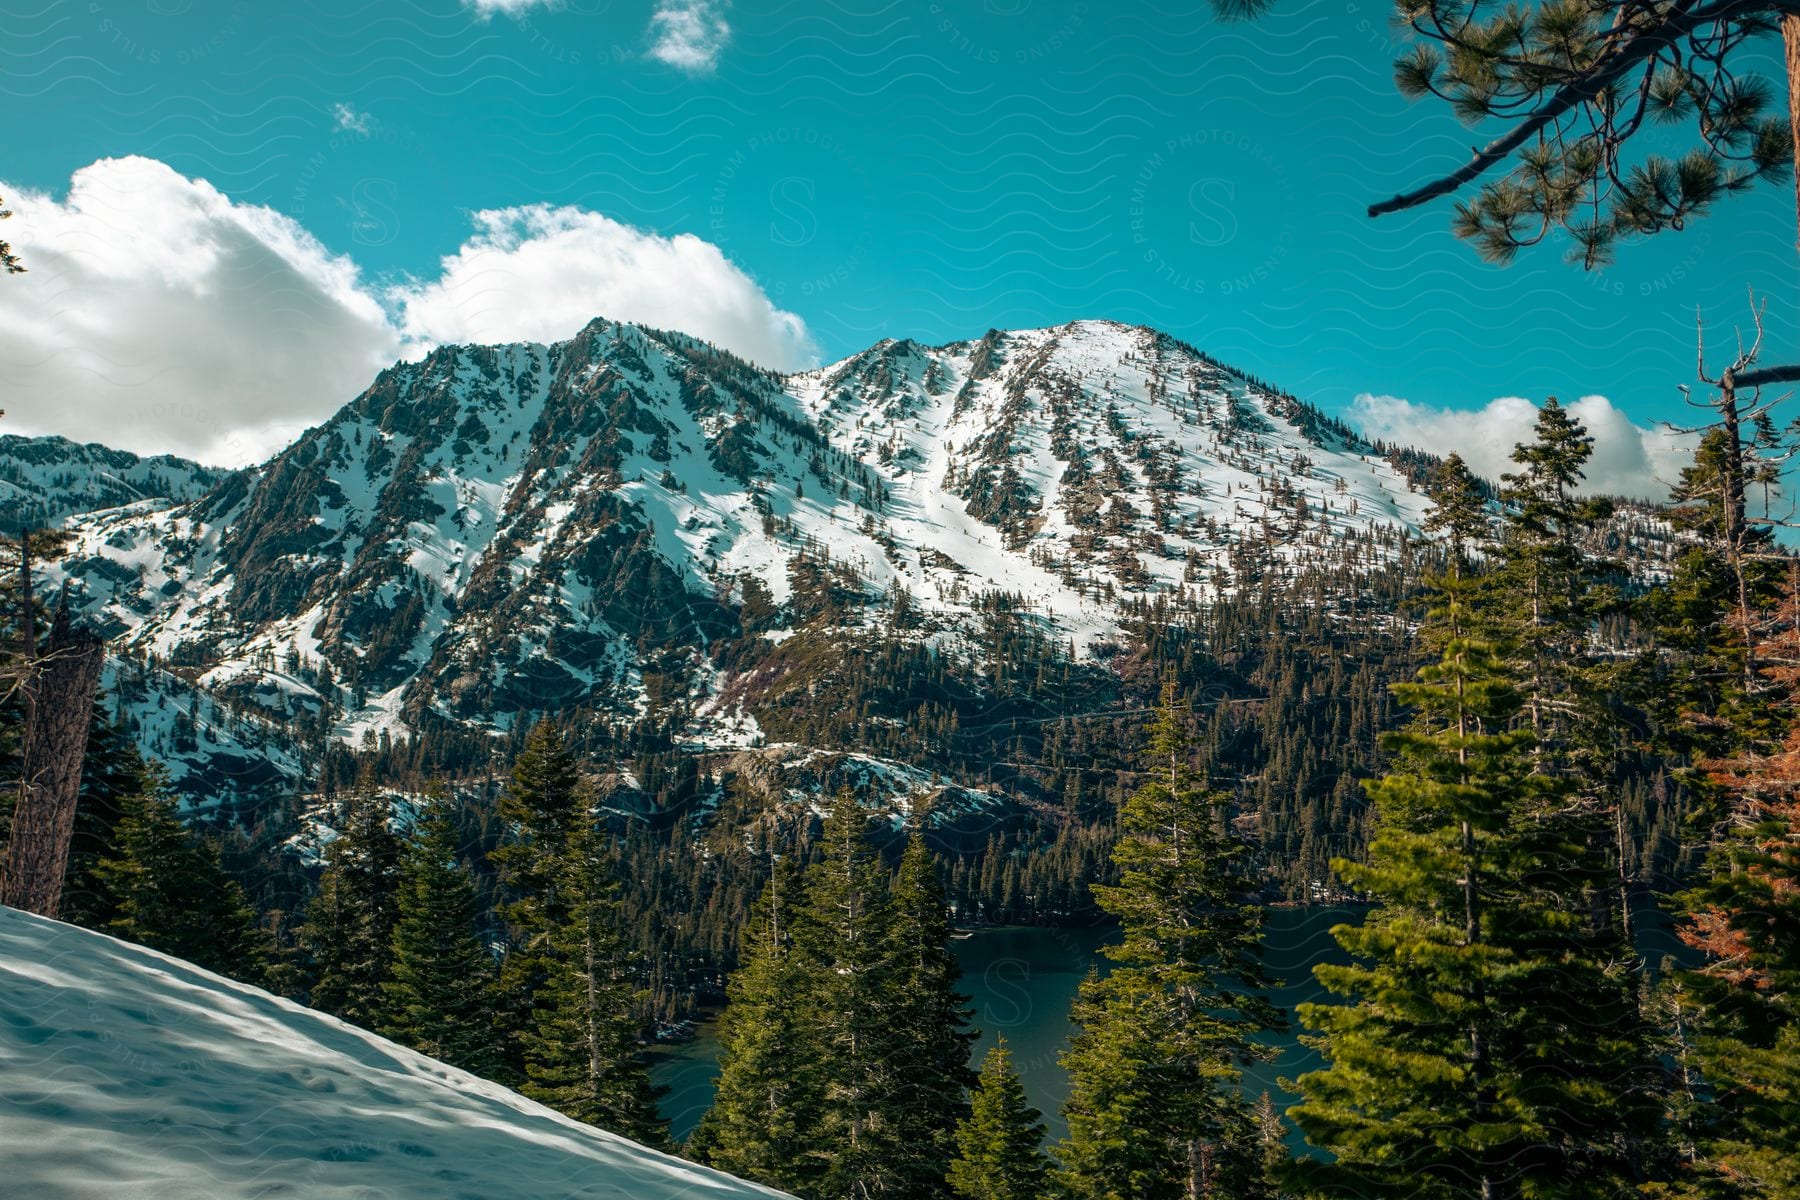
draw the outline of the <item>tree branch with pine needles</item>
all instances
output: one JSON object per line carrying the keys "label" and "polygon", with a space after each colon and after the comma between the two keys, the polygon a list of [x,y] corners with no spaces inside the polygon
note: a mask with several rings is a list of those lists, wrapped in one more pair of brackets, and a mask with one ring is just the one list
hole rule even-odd
{"label": "tree branch with pine needles", "polygon": [[[1516,165],[1505,176],[1482,183],[1475,196],[1457,206],[1453,228],[1491,261],[1505,262],[1560,228],[1574,240],[1569,257],[1589,269],[1608,261],[1619,238],[1681,228],[1719,199],[1790,171],[1796,148],[1786,119],[1770,115],[1776,91],[1757,75],[1739,75],[1732,64],[1747,41],[1774,31],[1781,16],[1800,13],[1800,0],[1546,0],[1526,7],[1489,0],[1397,0],[1399,22],[1413,33],[1414,42],[1395,64],[1396,85],[1408,98],[1437,97],[1470,125],[1496,119],[1513,123],[1453,172],[1368,207],[1371,218],[1413,208],[1476,183],[1509,159]],[[1695,143],[1676,158],[1651,153],[1631,161],[1624,150],[1646,122],[1664,126],[1691,122]]]}

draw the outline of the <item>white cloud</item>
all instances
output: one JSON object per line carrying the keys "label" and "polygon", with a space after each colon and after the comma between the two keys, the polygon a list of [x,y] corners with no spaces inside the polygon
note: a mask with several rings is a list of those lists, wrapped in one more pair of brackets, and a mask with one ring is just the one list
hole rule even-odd
{"label": "white cloud", "polygon": [[383,365],[442,343],[563,340],[597,316],[686,331],[774,369],[812,366],[816,352],[801,317],[781,310],[715,246],[691,235],[660,237],[583,210],[540,205],[476,213],[476,233],[429,278],[378,292],[349,257],[334,255],[295,221],[266,207],[236,203],[203,180],[187,179],[159,161],[135,157],[102,160],[76,171],[65,200],[0,181],[0,190],[15,213],[5,231],[30,272],[0,281],[0,358],[8,367],[0,432],[62,435],[146,453],[173,452],[228,466],[259,461],[360,393]]}
{"label": "white cloud", "polygon": [[141,451],[175,452],[231,466],[259,459],[355,395],[398,350],[399,339],[349,259],[331,254],[298,224],[268,208],[234,203],[205,181],[187,179],[155,159],[103,159],[75,172],[65,201],[7,184],[3,190],[15,212],[8,233],[31,270],[0,285],[0,361],[7,363],[7,429],[18,433],[54,433]]}
{"label": "white cloud", "polygon": [[690,73],[702,73],[714,70],[732,31],[722,15],[725,5],[721,0],[658,0],[648,31],[652,41],[648,52],[650,57]]}
{"label": "white cloud", "polygon": [[333,128],[337,131],[347,131],[362,135],[369,133],[371,126],[371,118],[369,114],[356,110],[347,103],[339,102],[332,106]]}
{"label": "white cloud", "polygon": [[[1510,458],[1514,446],[1532,438],[1537,409],[1531,401],[1517,397],[1499,397],[1473,412],[1432,407],[1392,396],[1365,394],[1356,397],[1350,418],[1370,437],[1440,453],[1459,452],[1474,472],[1494,480],[1517,467]],[[1584,491],[1663,501],[1689,459],[1693,438],[1658,427],[1640,427],[1603,395],[1588,395],[1565,407],[1594,439],[1594,452],[1586,468]]]}
{"label": "white cloud", "polygon": [[817,354],[800,316],[776,308],[754,281],[710,243],[688,234],[666,237],[641,231],[597,214],[570,207],[528,206],[476,212],[477,234],[442,262],[438,279],[391,289],[388,294],[407,340],[421,343],[551,341],[569,338],[596,315],[691,333],[773,369],[791,370],[813,365]]}
{"label": "white cloud", "polygon": [[496,13],[515,15],[535,7],[548,7],[550,0],[465,0],[466,6],[478,15],[484,18],[490,17]]}

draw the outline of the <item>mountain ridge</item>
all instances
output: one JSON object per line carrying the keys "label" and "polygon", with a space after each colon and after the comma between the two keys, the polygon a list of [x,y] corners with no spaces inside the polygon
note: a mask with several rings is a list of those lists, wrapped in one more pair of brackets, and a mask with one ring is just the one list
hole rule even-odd
{"label": "mountain ridge", "polygon": [[81,443],[55,435],[35,437],[0,434],[0,508],[6,512],[9,528],[54,525],[69,517],[129,504],[162,501],[174,504],[201,498],[233,473],[226,469],[213,467],[170,454],[142,455],[96,443]]}
{"label": "mountain ridge", "polygon": [[762,728],[831,678],[819,650],[893,638],[930,654],[968,654],[1002,623],[1080,660],[1110,653],[1140,605],[1185,608],[1318,565],[1370,569],[1405,552],[1427,508],[1409,473],[1341,423],[1159,331],[1102,320],[1003,332],[935,347],[892,338],[813,371],[772,373],[691,337],[598,318],[565,343],[445,348],[386,369],[356,398],[265,463],[228,476],[198,499],[73,517],[73,548],[45,573],[133,666],[134,719],[160,757],[224,757],[225,768],[175,772],[194,791],[247,775],[304,772],[304,745],[406,737],[438,725],[502,734],[538,714],[577,711],[612,725],[657,725],[690,749],[751,747],[783,740]]}

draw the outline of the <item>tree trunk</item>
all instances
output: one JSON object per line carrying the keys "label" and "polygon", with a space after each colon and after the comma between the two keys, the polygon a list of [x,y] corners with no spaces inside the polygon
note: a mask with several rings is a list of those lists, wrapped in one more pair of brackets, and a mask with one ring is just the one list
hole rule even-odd
{"label": "tree trunk", "polygon": [[[32,582],[29,530],[21,529],[20,536],[21,654],[18,668],[21,681],[28,682],[31,669],[37,659],[38,649],[35,619],[35,605]],[[25,686],[22,696],[25,727],[29,727],[33,708],[32,690]]]}
{"label": "tree trunk", "polygon": [[1719,381],[1720,395],[1717,407],[1725,440],[1722,516],[1726,555],[1735,585],[1737,613],[1744,641],[1745,657],[1743,668],[1746,695],[1754,693],[1757,685],[1757,659],[1745,563],[1748,523],[1746,486],[1740,412],[1733,373],[1727,370]]}
{"label": "tree trunk", "polygon": [[1800,249],[1800,14],[1790,12],[1782,17],[1785,68],[1787,77],[1791,135],[1794,156],[1796,201],[1796,246]]}
{"label": "tree trunk", "polygon": [[598,964],[596,955],[593,914],[589,912],[583,917],[588,929],[583,943],[586,1001],[584,1015],[584,1026],[587,1037],[588,1063],[588,1100],[598,1104],[605,1067],[600,1035],[599,999],[597,983]]}
{"label": "tree trunk", "polygon": [[1187,1142],[1188,1172],[1186,1191],[1187,1200],[1206,1200],[1213,1194],[1213,1163],[1214,1149],[1211,1142],[1200,1139],[1191,1139]]}
{"label": "tree trunk", "polygon": [[1627,950],[1633,949],[1634,941],[1631,908],[1631,894],[1632,876],[1629,861],[1629,846],[1627,825],[1622,798],[1614,804],[1618,886],[1623,939]]}
{"label": "tree trunk", "polygon": [[102,644],[90,635],[72,630],[66,606],[59,609],[44,653],[26,666],[26,684],[30,716],[25,732],[20,788],[4,862],[0,864],[0,903],[52,918],[58,916],[94,699],[103,663]]}

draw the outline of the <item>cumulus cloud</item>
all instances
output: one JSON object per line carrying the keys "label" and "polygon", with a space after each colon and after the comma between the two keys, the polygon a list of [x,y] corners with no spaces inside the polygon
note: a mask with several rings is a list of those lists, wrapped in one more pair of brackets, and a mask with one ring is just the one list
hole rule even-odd
{"label": "cumulus cloud", "polygon": [[437,279],[390,289],[388,294],[407,340],[420,343],[551,341],[568,338],[597,315],[686,332],[713,342],[770,368],[789,370],[814,365],[817,355],[801,317],[776,308],[754,281],[710,243],[688,234],[666,237],[641,231],[601,215],[574,208],[531,205],[475,213],[476,235],[443,261]]}
{"label": "cumulus cloud", "polygon": [[723,15],[724,4],[719,0],[658,0],[648,30],[651,41],[649,56],[679,69],[692,73],[704,73],[713,70],[730,37],[731,30]]}
{"label": "cumulus cloud", "polygon": [[332,254],[294,221],[268,208],[234,203],[205,181],[187,179],[155,159],[103,159],[77,171],[64,201],[7,184],[3,190],[16,214],[8,231],[31,271],[0,286],[0,358],[8,367],[8,432],[58,434],[142,451],[175,452],[230,466],[257,460],[356,394],[399,349],[399,337],[349,259]]}
{"label": "cumulus cloud", "polygon": [[339,102],[332,106],[333,129],[337,131],[346,131],[365,136],[371,129],[371,117],[366,113],[358,111],[347,103]]}
{"label": "cumulus cloud", "polygon": [[155,159],[103,159],[76,172],[64,200],[0,181],[0,190],[15,213],[5,232],[31,270],[0,285],[0,359],[8,366],[5,432],[62,435],[146,453],[172,452],[226,466],[258,462],[358,394],[384,365],[446,343],[561,340],[598,316],[689,332],[771,368],[792,369],[817,361],[802,318],[779,308],[715,246],[691,235],[660,237],[578,209],[539,205],[475,213],[475,232],[431,277],[382,289],[368,283],[350,257],[333,254],[293,220],[266,207],[236,203],[203,180],[188,179]]}
{"label": "cumulus cloud", "polygon": [[[1515,444],[1532,439],[1537,408],[1531,401],[1517,397],[1499,397],[1473,412],[1439,408],[1388,395],[1360,394],[1354,401],[1351,418],[1368,436],[1444,454],[1459,452],[1474,472],[1494,480],[1515,468],[1510,456]],[[1585,492],[1663,501],[1689,459],[1694,439],[1661,428],[1640,426],[1605,396],[1587,395],[1565,407],[1594,437],[1594,453],[1586,468]]]}

